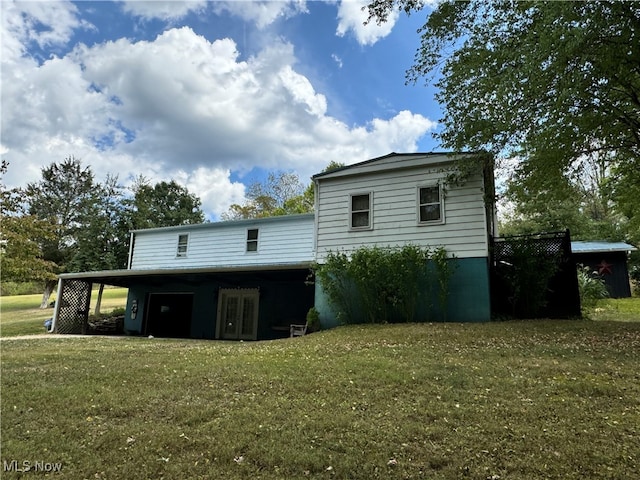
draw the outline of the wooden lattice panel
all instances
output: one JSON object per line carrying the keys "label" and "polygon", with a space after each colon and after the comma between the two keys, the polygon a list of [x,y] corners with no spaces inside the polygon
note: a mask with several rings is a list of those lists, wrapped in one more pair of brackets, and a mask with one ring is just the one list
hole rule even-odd
{"label": "wooden lattice panel", "polygon": [[80,280],[63,280],[60,295],[56,302],[59,302],[57,317],[55,324],[55,333],[66,334],[78,334],[87,333],[89,306],[91,295],[91,291],[92,283]]}

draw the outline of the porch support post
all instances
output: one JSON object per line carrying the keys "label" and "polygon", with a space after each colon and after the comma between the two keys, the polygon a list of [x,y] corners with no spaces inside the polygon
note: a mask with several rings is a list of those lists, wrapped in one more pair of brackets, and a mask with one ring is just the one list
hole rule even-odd
{"label": "porch support post", "polygon": [[56,325],[60,310],[62,302],[62,296],[63,284],[64,280],[60,278],[58,281],[58,286],[55,303],[54,313],[51,327],[50,332],[55,333],[56,331]]}
{"label": "porch support post", "polygon": [[100,314],[101,304],[104,287],[104,283],[101,283],[99,289],[97,300],[94,313],[95,315],[99,315]]}

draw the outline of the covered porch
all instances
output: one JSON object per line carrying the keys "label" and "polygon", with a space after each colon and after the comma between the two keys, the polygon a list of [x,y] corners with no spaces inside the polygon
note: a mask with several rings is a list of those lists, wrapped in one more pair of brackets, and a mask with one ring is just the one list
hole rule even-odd
{"label": "covered porch", "polygon": [[126,270],[64,274],[60,276],[52,329],[54,333],[73,334],[91,334],[89,326],[90,305],[93,285],[110,285],[129,288],[122,332],[128,335],[163,337],[238,340],[254,340],[278,338],[289,335],[290,325],[305,323],[307,311],[314,305],[314,286],[308,283],[311,265],[306,263],[260,266],[143,270]]}

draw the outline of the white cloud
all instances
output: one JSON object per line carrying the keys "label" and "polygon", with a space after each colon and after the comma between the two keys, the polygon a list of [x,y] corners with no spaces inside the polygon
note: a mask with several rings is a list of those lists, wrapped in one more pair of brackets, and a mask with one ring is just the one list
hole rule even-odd
{"label": "white cloud", "polygon": [[296,60],[292,44],[279,40],[244,61],[240,61],[235,42],[229,39],[210,41],[185,27],[167,30],[152,41],[133,42],[127,39],[90,46],[80,45],[63,58],[53,57],[40,64],[25,56],[2,61],[2,150],[11,167],[4,179],[9,187],[40,179],[40,167],[73,155],[91,167],[99,180],[109,173],[118,174],[125,184],[140,173],[155,181],[177,178],[202,199],[206,212],[214,218],[244,198],[244,185],[230,180],[231,173],[243,174],[254,168],[294,170],[305,181],[333,160],[352,163],[395,151],[415,151],[417,141],[435,127],[435,123],[420,115],[404,111],[389,119],[373,119],[365,126],[351,126],[327,114],[327,100],[306,77],[295,70]]}
{"label": "white cloud", "polygon": [[186,186],[190,192],[194,193],[201,199],[203,208],[207,212],[215,212],[218,214],[227,211],[232,203],[240,204],[244,202],[245,198],[245,185],[239,182],[231,182],[230,177],[231,173],[229,169],[200,167],[190,172],[182,171],[177,172],[174,178],[181,184]]}
{"label": "white cloud", "polygon": [[194,0],[184,1],[166,0],[162,1],[158,0],[151,1],[131,0],[122,2],[124,11],[145,19],[153,19],[155,18],[163,20],[171,21],[180,19],[192,12],[199,12],[205,10],[207,5],[206,0]]}
{"label": "white cloud", "polygon": [[305,0],[292,0],[288,1],[217,1],[212,4],[215,12],[220,13],[226,11],[244,20],[255,23],[257,27],[261,29],[270,25],[280,18],[289,18],[302,13],[308,13]]}
{"label": "white cloud", "polygon": [[332,54],[331,57],[336,63],[339,69],[343,67],[343,61],[341,57],[336,54]]}
{"label": "white cloud", "polygon": [[74,30],[79,27],[88,29],[93,27],[88,22],[78,19],[76,7],[72,2],[66,1],[46,2],[39,1],[23,2],[0,2],[1,17],[0,37],[2,41],[1,53],[3,63],[9,63],[20,58],[27,50],[28,45],[33,43],[42,48],[63,45],[71,38]]}
{"label": "white cloud", "polygon": [[390,34],[395,24],[399,17],[399,12],[394,9],[390,12],[386,22],[378,26],[375,21],[370,22],[365,25],[368,15],[368,11],[366,7],[369,2],[368,0],[343,0],[339,3],[338,12],[338,26],[336,32],[337,36],[344,36],[351,31],[360,45],[373,45],[379,40]]}

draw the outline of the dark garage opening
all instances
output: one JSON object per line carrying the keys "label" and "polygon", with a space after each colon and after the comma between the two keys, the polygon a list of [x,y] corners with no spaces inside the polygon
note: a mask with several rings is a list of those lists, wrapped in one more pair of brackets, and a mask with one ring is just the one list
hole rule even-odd
{"label": "dark garage opening", "polygon": [[144,331],[144,335],[152,335],[156,337],[189,338],[191,335],[191,328],[194,293],[152,293],[148,295],[147,308],[147,312]]}

